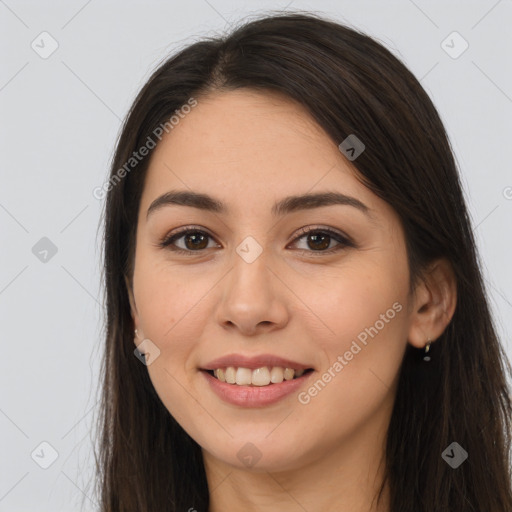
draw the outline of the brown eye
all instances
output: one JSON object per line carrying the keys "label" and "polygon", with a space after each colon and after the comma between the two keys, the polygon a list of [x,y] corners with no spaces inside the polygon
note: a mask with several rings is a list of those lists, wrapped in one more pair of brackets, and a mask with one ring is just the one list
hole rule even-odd
{"label": "brown eye", "polygon": [[207,235],[197,232],[193,232],[183,236],[184,242],[187,249],[193,250],[198,249],[202,249],[206,248],[208,244]]}
{"label": "brown eye", "polygon": [[[159,245],[160,247],[169,249],[176,252],[190,254],[194,252],[199,252],[208,248],[208,242],[212,237],[207,233],[200,230],[187,228],[164,239]],[[182,239],[182,246],[177,246],[176,243]]]}
{"label": "brown eye", "polygon": [[321,250],[326,249],[329,247],[331,239],[330,235],[324,234],[307,234],[308,239],[308,243],[311,243],[310,247],[315,250]]}
{"label": "brown eye", "polygon": [[[306,253],[311,253],[330,254],[341,250],[347,247],[355,247],[355,244],[347,237],[339,233],[329,229],[323,229],[306,227],[301,230],[302,235],[296,238],[293,242],[295,246],[299,240],[306,239],[306,247],[300,248]],[[336,243],[333,248],[331,245],[332,241]]]}

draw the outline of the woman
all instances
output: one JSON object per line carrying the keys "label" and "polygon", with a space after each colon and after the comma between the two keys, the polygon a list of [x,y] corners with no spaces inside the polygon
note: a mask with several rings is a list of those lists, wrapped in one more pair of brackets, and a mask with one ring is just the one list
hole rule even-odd
{"label": "woman", "polygon": [[416,79],[389,51],[364,34],[315,15],[287,14],[266,17],[242,26],[226,37],[196,42],[170,58],[155,71],[134,102],[120,136],[105,193],[105,270],[107,321],[99,464],[101,511],[337,510],[395,512],[483,511],[508,512],[512,509],[510,462],[511,403],[507,379],[511,369],[496,335],[484,290],[471,227],[449,141],[436,110]]}

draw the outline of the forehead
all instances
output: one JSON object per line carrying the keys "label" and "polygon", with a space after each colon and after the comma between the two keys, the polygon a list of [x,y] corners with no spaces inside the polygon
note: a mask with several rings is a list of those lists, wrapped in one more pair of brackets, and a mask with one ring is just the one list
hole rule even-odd
{"label": "forehead", "polygon": [[179,188],[212,194],[236,208],[261,205],[262,201],[273,203],[274,199],[282,196],[332,188],[344,193],[358,196],[367,202],[375,201],[376,197],[356,179],[354,169],[340,152],[337,146],[301,105],[276,93],[263,93],[245,89],[227,92],[218,92],[197,99],[198,103],[162,139],[152,154],[145,185],[142,208],[147,208],[151,200],[168,190]]}

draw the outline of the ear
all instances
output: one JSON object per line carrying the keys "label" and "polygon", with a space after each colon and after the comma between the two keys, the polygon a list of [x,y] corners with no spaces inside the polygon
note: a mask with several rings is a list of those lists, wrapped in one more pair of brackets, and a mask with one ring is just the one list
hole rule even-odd
{"label": "ear", "polygon": [[138,337],[134,335],[134,341],[135,345],[141,342],[143,338],[143,333],[141,333],[139,318],[134,298],[132,285],[130,281],[126,275],[124,275],[130,306],[130,311],[131,315],[134,325],[134,329],[137,329],[138,333]]}
{"label": "ear", "polygon": [[457,298],[457,282],[452,266],[448,260],[443,258],[433,262],[426,271],[420,282],[416,287],[413,300],[413,308],[411,312],[411,322],[408,335],[409,343],[417,348],[422,348],[426,345],[429,338],[433,341],[440,337],[452,319],[455,310]]}

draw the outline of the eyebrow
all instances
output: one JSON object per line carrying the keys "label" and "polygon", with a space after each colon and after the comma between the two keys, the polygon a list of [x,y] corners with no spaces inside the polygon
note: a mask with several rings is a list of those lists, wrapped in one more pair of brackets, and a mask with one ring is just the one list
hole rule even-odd
{"label": "eyebrow", "polygon": [[[371,217],[370,208],[356,198],[337,192],[328,191],[328,192],[311,193],[300,195],[288,196],[276,202],[271,209],[272,216],[280,216],[301,210],[308,210],[321,207],[333,205],[342,205],[351,206]],[[146,218],[152,213],[165,206],[176,205],[193,207],[202,210],[222,214],[230,213],[228,209],[222,202],[207,194],[189,191],[172,190],[160,196],[152,202],[147,211]]]}

